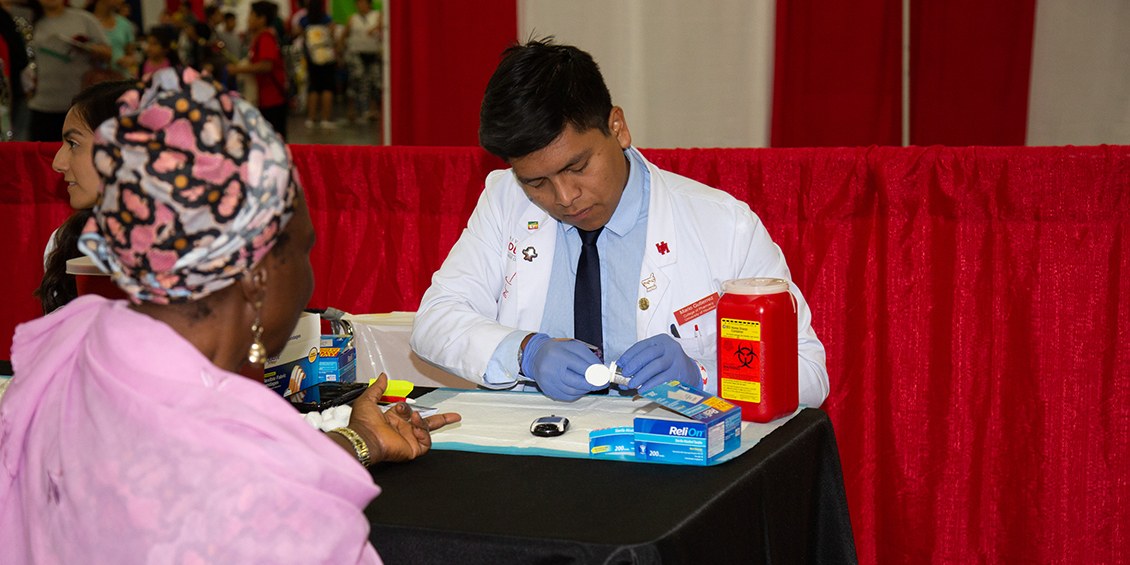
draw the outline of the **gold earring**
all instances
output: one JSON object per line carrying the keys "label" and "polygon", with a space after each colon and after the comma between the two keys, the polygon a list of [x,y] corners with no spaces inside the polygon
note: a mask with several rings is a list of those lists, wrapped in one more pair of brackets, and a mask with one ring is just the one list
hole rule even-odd
{"label": "gold earring", "polygon": [[263,329],[261,324],[260,311],[262,305],[262,301],[256,301],[255,308],[256,318],[252,327],[252,331],[254,335],[252,344],[249,350],[248,356],[248,360],[251,364],[256,365],[263,364],[266,359],[266,355],[265,348],[261,340]]}

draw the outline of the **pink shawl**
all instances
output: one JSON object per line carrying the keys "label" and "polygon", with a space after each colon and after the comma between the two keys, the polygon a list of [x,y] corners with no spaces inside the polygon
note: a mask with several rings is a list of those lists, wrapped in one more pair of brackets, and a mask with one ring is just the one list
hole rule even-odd
{"label": "pink shawl", "polygon": [[380,563],[368,540],[369,524],[361,510],[380,492],[368,473],[346,452],[308,424],[278,394],[247,378],[219,369],[167,325],[129,309],[125,301],[111,302],[97,296],[84,296],[55,313],[17,327],[12,349],[14,377],[0,407],[0,560],[9,563]]}

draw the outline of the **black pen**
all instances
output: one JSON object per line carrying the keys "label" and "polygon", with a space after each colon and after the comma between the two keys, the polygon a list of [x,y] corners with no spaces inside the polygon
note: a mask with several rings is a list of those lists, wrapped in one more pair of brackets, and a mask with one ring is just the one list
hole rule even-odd
{"label": "black pen", "polygon": [[680,337],[679,333],[675,324],[671,324],[670,330],[672,334],[675,338],[680,338]]}

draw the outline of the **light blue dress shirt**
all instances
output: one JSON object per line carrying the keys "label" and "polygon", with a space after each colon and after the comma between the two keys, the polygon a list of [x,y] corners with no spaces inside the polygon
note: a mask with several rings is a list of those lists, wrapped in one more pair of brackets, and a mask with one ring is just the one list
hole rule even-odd
{"label": "light blue dress shirt", "polygon": [[[617,359],[636,342],[636,312],[640,271],[645,249],[650,190],[650,174],[643,159],[626,149],[624,153],[629,162],[629,177],[620,201],[597,241],[600,263],[602,322],[604,341],[604,360],[609,362]],[[539,331],[553,337],[573,337],[574,287],[582,243],[576,227],[558,221],[554,256],[548,292],[555,300],[547,300]],[[488,365],[484,382],[504,386],[518,379],[517,354],[523,340],[530,331],[520,330],[510,333],[497,347]]]}

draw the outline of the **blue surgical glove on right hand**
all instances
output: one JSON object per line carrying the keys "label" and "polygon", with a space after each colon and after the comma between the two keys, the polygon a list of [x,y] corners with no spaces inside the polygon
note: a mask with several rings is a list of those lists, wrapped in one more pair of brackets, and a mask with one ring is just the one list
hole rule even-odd
{"label": "blue surgical glove on right hand", "polygon": [[665,382],[676,381],[688,386],[701,389],[700,372],[697,364],[690,356],[686,355],[679,343],[666,334],[659,334],[638,342],[628,349],[616,362],[623,370],[623,374],[632,376],[628,387],[638,388],[641,393]]}
{"label": "blue surgical glove on right hand", "polygon": [[585,371],[593,364],[602,364],[593,352],[581,342],[576,340],[555,340],[543,333],[538,333],[529,339],[523,352],[521,370],[524,375],[533,379],[545,395],[558,400],[573,401],[587,393],[598,389],[585,380]]}

